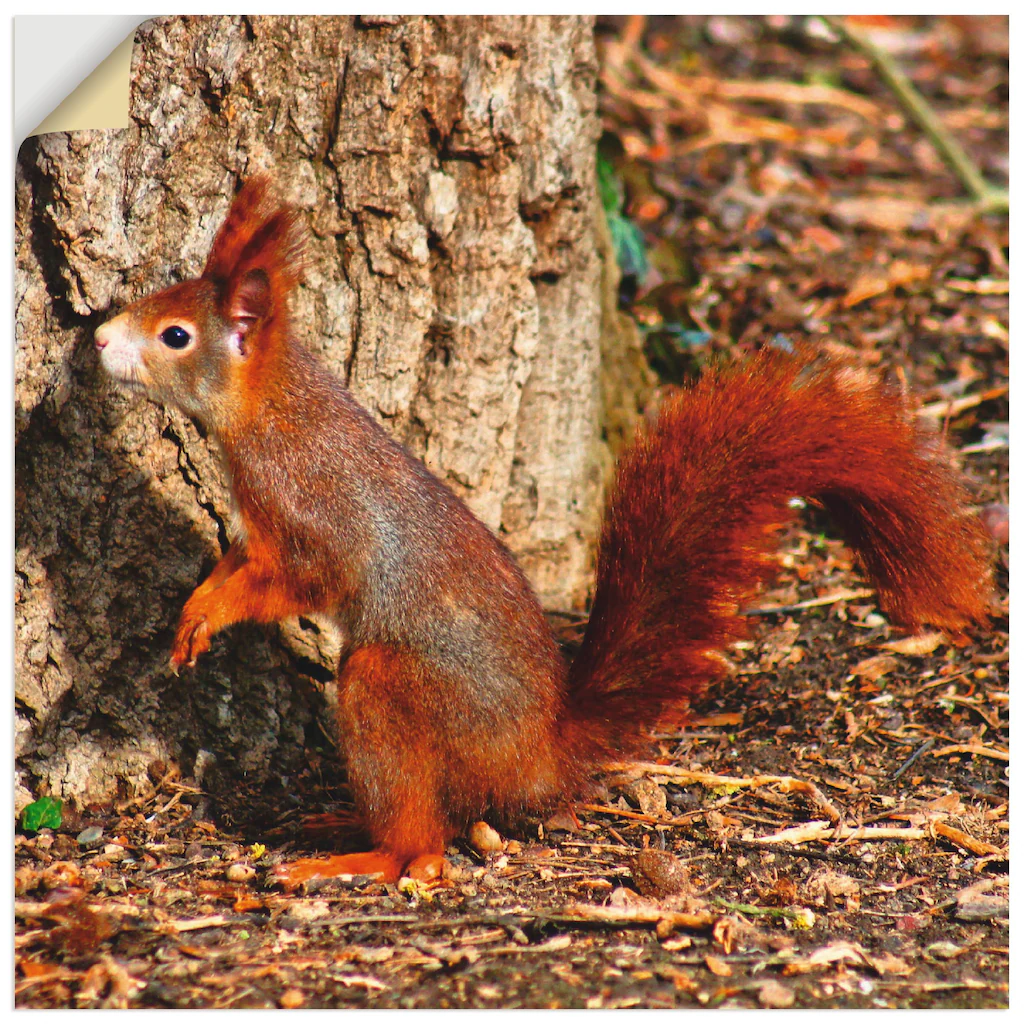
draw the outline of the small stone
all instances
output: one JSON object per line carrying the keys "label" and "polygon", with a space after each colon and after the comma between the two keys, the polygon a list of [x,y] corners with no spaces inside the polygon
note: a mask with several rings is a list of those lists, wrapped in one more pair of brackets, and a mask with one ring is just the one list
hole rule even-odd
{"label": "small stone", "polygon": [[201,843],[197,842],[191,842],[186,848],[184,852],[187,860],[200,860],[206,858],[206,852]]}
{"label": "small stone", "polygon": [[470,827],[468,834],[469,842],[477,852],[483,854],[495,853],[503,850],[503,844],[500,836],[487,822],[479,821]]}
{"label": "small stone", "polygon": [[256,869],[248,863],[230,863],[225,872],[226,879],[231,882],[249,882],[256,874]]}
{"label": "small stone", "polygon": [[962,921],[981,921],[1009,917],[1009,905],[1008,898],[1004,895],[993,895],[966,891],[957,895],[957,907],[955,915],[956,919]]}
{"label": "small stone", "polygon": [[98,826],[89,826],[77,835],[77,841],[78,845],[84,848],[90,848],[98,845],[103,836],[103,829]]}
{"label": "small stone", "polygon": [[115,862],[123,860],[127,856],[127,852],[122,846],[112,843],[104,846],[103,851],[103,855],[108,861]]}
{"label": "small stone", "polygon": [[775,980],[771,979],[762,984],[758,993],[758,1001],[767,1008],[786,1008],[792,1006],[795,1000],[795,996],[792,989]]}
{"label": "small stone", "polygon": [[303,1006],[305,1002],[304,994],[299,989],[288,989],[279,998],[279,1006],[284,1009],[297,1009]]}

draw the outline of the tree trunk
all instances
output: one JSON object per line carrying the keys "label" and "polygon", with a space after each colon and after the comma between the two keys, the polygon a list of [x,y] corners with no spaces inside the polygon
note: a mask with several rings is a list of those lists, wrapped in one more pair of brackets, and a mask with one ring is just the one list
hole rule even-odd
{"label": "tree trunk", "polygon": [[241,626],[220,637],[195,670],[175,679],[166,668],[170,642],[182,603],[226,545],[227,496],[215,455],[196,426],[179,414],[121,394],[104,380],[91,345],[93,329],[122,304],[199,272],[240,179],[268,169],[310,223],[315,264],[297,298],[296,321],[365,407],[455,489],[515,551],[548,607],[583,606],[611,449],[630,428],[648,376],[635,339],[614,317],[615,280],[595,190],[595,55],[588,18],[224,17],[155,19],[139,27],[134,44],[130,128],[41,136],[23,145],[17,169],[16,538],[16,629],[18,805],[46,791],[80,802],[105,800],[141,782],[154,759],[175,764],[213,791],[241,777],[272,781],[298,769],[306,741],[323,743],[315,728],[338,645],[323,623],[291,622],[280,631]]}

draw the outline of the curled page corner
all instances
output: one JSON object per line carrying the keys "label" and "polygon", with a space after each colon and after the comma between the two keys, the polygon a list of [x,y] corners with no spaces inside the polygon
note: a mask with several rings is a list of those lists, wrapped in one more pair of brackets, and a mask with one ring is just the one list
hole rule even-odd
{"label": "curled page corner", "polygon": [[14,94],[16,143],[20,144],[25,138],[51,132],[123,128],[129,125],[130,70],[134,32],[146,17],[120,16],[22,16],[16,18],[14,38],[15,73]]}

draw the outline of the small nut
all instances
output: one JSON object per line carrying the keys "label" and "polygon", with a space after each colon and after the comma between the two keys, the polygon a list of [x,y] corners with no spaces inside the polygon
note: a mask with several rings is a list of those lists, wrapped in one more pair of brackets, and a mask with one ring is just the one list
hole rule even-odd
{"label": "small nut", "polygon": [[247,863],[236,862],[229,865],[225,872],[226,879],[231,882],[247,882],[256,876],[256,869]]}
{"label": "small nut", "polygon": [[689,872],[683,863],[670,851],[664,850],[647,849],[639,852],[631,866],[633,878],[642,894],[652,896],[662,896],[685,892],[690,886]]}
{"label": "small nut", "polygon": [[500,852],[504,847],[500,836],[487,822],[479,821],[470,827],[468,834],[469,842],[478,853],[485,854]]}

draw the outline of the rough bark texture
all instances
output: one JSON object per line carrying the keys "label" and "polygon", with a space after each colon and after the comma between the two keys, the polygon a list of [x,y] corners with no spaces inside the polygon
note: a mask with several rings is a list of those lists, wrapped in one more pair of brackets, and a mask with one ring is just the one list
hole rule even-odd
{"label": "rough bark texture", "polygon": [[104,381],[91,346],[92,329],[121,304],[198,272],[240,179],[269,168],[310,222],[316,263],[297,299],[297,321],[362,403],[457,491],[517,553],[547,606],[580,606],[586,598],[609,450],[636,417],[634,396],[648,381],[635,341],[602,314],[602,297],[615,289],[594,188],[596,66],[590,24],[586,18],[222,18],[161,18],[141,25],[135,39],[130,129],[47,135],[24,144],[17,172],[16,537],[16,645],[19,805],[45,789],[78,801],[105,800],[142,777],[153,759],[177,763],[212,789],[241,774],[269,780],[296,770],[337,650],[328,631],[308,623],[290,624],[283,633],[242,626],[218,640],[196,670],[175,679],[165,666],[179,607],[225,546],[226,495],[215,456],[195,425],[178,414],[120,394]]}

